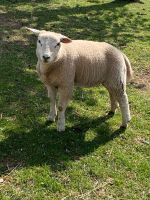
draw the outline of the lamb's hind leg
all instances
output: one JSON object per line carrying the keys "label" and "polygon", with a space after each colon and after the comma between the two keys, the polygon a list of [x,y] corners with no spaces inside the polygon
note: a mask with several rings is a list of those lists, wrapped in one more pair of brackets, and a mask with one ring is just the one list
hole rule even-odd
{"label": "lamb's hind leg", "polygon": [[56,101],[56,97],[57,89],[53,87],[47,86],[48,94],[49,99],[50,97],[50,112],[48,117],[48,121],[54,122],[57,115]]}
{"label": "lamb's hind leg", "polygon": [[128,123],[131,119],[129,107],[128,98],[126,92],[123,93],[122,93],[118,96],[118,100],[122,115],[122,123],[121,127],[123,128],[127,128]]}
{"label": "lamb's hind leg", "polygon": [[118,103],[116,98],[115,93],[112,93],[114,92],[110,89],[108,89],[110,98],[111,108],[108,114],[110,115],[114,115],[115,112],[117,107],[118,107]]}

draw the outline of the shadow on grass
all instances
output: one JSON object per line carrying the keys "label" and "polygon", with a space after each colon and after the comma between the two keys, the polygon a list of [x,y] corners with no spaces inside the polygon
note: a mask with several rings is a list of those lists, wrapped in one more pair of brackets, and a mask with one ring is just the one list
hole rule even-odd
{"label": "shadow on grass", "polygon": [[[68,127],[65,132],[61,133],[57,132],[56,129],[43,125],[36,123],[34,128],[25,132],[20,129],[11,130],[5,132],[6,139],[0,142],[0,146],[1,152],[0,159],[3,164],[1,167],[1,173],[5,173],[6,169],[7,163],[11,163],[11,166],[16,166],[19,162],[23,167],[30,166],[39,166],[44,164],[48,164],[53,171],[59,170],[63,170],[67,167],[67,162],[71,160],[77,160],[95,151],[99,147],[119,136],[125,130],[119,129],[113,132],[109,127],[107,120],[112,116],[106,115],[95,119],[85,118],[84,117],[84,121],[80,116],[81,123],[76,124],[72,127]],[[96,136],[90,141],[85,140],[85,137],[89,130],[93,130],[96,132]]]}
{"label": "shadow on grass", "polygon": [[[10,20],[11,16],[16,15],[14,20],[18,23],[17,27],[9,30],[14,35],[14,29],[18,29],[24,26],[33,26],[39,29],[45,29],[63,33],[75,39],[86,39],[103,41],[114,43],[119,47],[125,46],[130,42],[134,41],[136,37],[139,37],[134,33],[140,33],[142,28],[143,29],[148,31],[149,29],[148,19],[141,17],[142,13],[135,13],[129,12],[127,7],[125,5],[128,3],[125,1],[114,1],[102,4],[95,1],[95,2],[86,6],[81,6],[77,3],[74,7],[68,6],[58,6],[54,7],[52,2],[48,4],[50,6],[44,6],[40,4],[38,7],[38,2],[30,3],[33,8],[32,12],[21,10],[19,10],[14,7],[12,11],[10,7],[7,13],[3,13],[1,14],[5,20],[3,25],[6,29],[10,28],[10,23],[7,22],[6,19]],[[146,40],[150,39],[148,36],[142,36],[138,39]],[[9,24],[9,27],[6,25]],[[147,25],[143,24],[147,23]],[[25,2],[29,1],[22,1]]]}

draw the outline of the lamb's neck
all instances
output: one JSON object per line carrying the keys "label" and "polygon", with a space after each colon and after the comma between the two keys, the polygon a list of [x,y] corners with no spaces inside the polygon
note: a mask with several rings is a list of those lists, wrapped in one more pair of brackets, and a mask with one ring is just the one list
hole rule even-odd
{"label": "lamb's neck", "polygon": [[51,65],[47,64],[48,63],[45,64],[41,62],[40,63],[40,71],[39,69],[40,73],[41,74],[45,74],[50,71],[51,71],[52,68]]}
{"label": "lamb's neck", "polygon": [[43,75],[49,73],[55,69],[57,69],[61,66],[63,62],[62,59],[59,59],[57,60],[52,63],[44,63],[40,62],[40,71],[39,69],[41,75],[42,73]]}

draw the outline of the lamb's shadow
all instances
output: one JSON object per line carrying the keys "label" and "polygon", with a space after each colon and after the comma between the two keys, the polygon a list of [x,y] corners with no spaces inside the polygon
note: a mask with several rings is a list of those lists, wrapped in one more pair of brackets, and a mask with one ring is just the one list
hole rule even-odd
{"label": "lamb's shadow", "polygon": [[[81,123],[76,124],[72,127],[68,127],[64,133],[58,133],[55,128],[42,125],[37,123],[34,128],[29,131],[21,131],[20,127],[19,129],[4,132],[8,139],[3,140],[0,144],[1,154],[0,159],[3,164],[1,170],[3,174],[6,170],[7,161],[11,158],[11,162],[14,162],[14,166],[21,162],[23,167],[30,166],[37,166],[47,164],[51,167],[52,170],[62,170],[67,167],[67,162],[71,160],[76,160],[82,157],[91,153],[101,146],[112,140],[119,135],[125,131],[120,129],[112,131],[107,121],[111,117],[110,115],[106,115],[95,119],[85,118],[84,117],[84,121],[80,116]],[[96,134],[93,140],[86,140],[86,135],[89,134],[88,130],[94,130]]]}

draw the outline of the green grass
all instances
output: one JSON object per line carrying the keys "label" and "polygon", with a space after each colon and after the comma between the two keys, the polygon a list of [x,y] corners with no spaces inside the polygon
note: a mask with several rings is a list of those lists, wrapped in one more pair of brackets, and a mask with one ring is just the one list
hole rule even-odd
{"label": "green grass", "polygon": [[[132,3],[127,3],[123,1],[99,0],[91,0],[87,1],[83,0],[66,0],[68,1],[58,0],[33,1],[25,0],[0,0],[0,30],[1,38],[0,45],[1,46],[0,71],[0,172],[4,182],[0,184],[0,199],[5,200],[51,199],[49,200],[59,199],[72,200],[76,199],[93,200],[106,199],[145,200],[149,199],[149,166],[148,162],[149,154],[149,147],[148,143],[150,134],[150,92],[149,88],[150,72],[150,4],[149,0],[143,0],[144,4]],[[122,119],[119,109],[113,118],[109,118],[106,113],[109,109],[109,100],[107,91],[102,87],[86,89],[77,88],[74,92],[74,96],[68,107],[66,114],[66,129],[65,133],[57,133],[55,123],[48,127],[44,125],[49,111],[49,102],[45,88],[38,78],[35,71],[36,59],[35,52],[36,42],[36,38],[21,27],[26,26],[60,32],[74,39],[85,39],[109,42],[119,48],[128,55],[132,64],[135,74],[136,79],[127,88],[131,108],[132,120],[127,130],[123,132],[119,128]]]}

